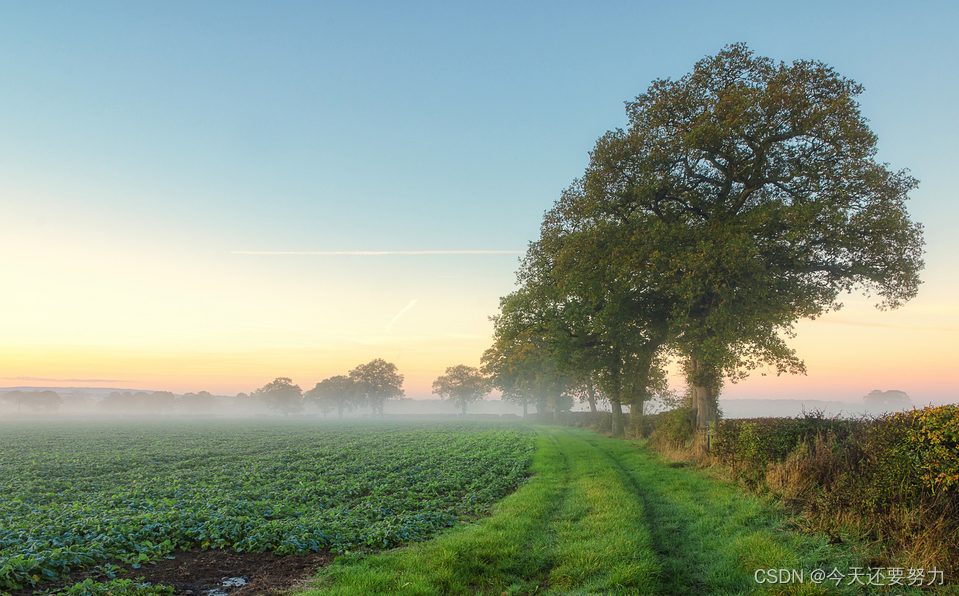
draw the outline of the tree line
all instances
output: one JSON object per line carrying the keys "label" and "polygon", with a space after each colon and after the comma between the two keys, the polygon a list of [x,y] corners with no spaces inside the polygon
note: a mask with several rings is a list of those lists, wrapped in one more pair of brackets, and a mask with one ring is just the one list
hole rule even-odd
{"label": "tree line", "polygon": [[801,60],[788,64],[756,56],[742,43],[700,61],[680,80],[658,80],[626,106],[629,128],[610,131],[597,140],[586,169],[544,216],[539,239],[531,242],[517,275],[519,289],[502,299],[494,323],[494,346],[483,356],[486,369],[507,398],[561,401],[569,391],[605,396],[612,406],[614,435],[624,435],[624,404],[636,411],[666,387],[666,363],[680,361],[699,427],[717,418],[717,399],[724,382],[739,380],[761,365],[778,373],[805,373],[804,363],[786,343],[799,319],[812,319],[843,307],[838,295],[855,291],[878,295],[879,309],[897,308],[916,295],[922,266],[922,225],[911,221],[904,205],[917,182],[906,170],[895,171],[876,161],[877,141],[855,99],[864,89],[822,62]]}

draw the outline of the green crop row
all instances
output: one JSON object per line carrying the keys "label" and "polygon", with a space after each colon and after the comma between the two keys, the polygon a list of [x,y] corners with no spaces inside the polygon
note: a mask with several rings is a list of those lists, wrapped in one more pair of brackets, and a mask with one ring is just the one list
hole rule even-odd
{"label": "green crop row", "polygon": [[520,427],[476,423],[348,425],[250,422],[196,424],[91,424],[0,426],[0,588],[9,589],[37,583],[73,569],[113,560],[139,565],[178,548],[229,548],[239,551],[271,550],[282,554],[367,547],[388,547],[421,540],[461,518],[478,516],[523,481],[533,449],[533,433]]}

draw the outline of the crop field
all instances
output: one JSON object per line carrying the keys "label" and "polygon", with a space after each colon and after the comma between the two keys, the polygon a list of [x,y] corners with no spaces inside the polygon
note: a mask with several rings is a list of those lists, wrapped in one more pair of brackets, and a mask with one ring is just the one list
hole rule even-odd
{"label": "crop field", "polygon": [[422,540],[460,519],[477,517],[525,480],[536,433],[524,427],[477,423],[340,425],[286,422],[188,422],[168,423],[96,423],[0,425],[0,591],[34,585],[74,569],[114,561],[137,565],[177,549],[232,549],[240,552],[269,550],[282,554],[367,547],[384,548]]}

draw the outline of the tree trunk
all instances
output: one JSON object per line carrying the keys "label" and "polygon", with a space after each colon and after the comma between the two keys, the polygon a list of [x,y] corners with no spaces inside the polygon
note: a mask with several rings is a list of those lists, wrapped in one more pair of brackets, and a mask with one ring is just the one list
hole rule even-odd
{"label": "tree trunk", "polygon": [[585,384],[586,388],[587,399],[590,409],[591,414],[595,415],[597,411],[596,402],[595,390],[593,386],[591,381],[587,380]]}
{"label": "tree trunk", "polygon": [[546,414],[547,399],[545,395],[538,395],[537,398],[536,405],[537,413],[540,417]]}
{"label": "tree trunk", "polygon": [[718,397],[720,389],[720,380],[715,370],[701,360],[692,359],[691,366],[690,384],[692,391],[693,406],[697,413],[697,428],[707,427],[710,422],[716,422],[718,415]]}
{"label": "tree trunk", "polygon": [[630,414],[628,420],[628,437],[634,439],[642,438],[641,425],[643,418],[643,411],[644,401],[640,399],[635,399],[630,405]]}
{"label": "tree trunk", "polygon": [[613,399],[611,396],[610,401],[612,405],[612,436],[615,438],[624,438],[624,416],[621,402],[617,399]]}

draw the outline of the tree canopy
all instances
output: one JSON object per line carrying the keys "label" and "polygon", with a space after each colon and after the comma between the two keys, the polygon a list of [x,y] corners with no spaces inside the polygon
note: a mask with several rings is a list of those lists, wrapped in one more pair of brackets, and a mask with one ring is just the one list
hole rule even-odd
{"label": "tree canopy", "polygon": [[494,325],[494,345],[484,352],[481,360],[483,373],[489,377],[492,387],[500,390],[504,400],[523,406],[524,418],[528,413],[528,405],[534,404],[538,414],[543,416],[550,408],[554,413],[572,406],[568,393],[569,385],[572,381],[569,376],[560,371],[555,355],[549,344],[549,319],[536,309],[543,307],[535,304],[527,293],[520,291],[501,299],[501,313],[492,318]]}
{"label": "tree canopy", "polygon": [[343,418],[344,408],[351,411],[358,398],[358,388],[351,377],[343,375],[337,375],[317,383],[315,387],[304,394],[304,400],[315,403],[325,415],[334,409],[338,410],[338,418]]}
{"label": "tree canopy", "polygon": [[277,378],[255,392],[265,404],[266,403],[270,409],[277,410],[287,415],[303,411],[302,396],[302,392],[299,386],[293,384],[291,378]]}
{"label": "tree canopy", "polygon": [[390,399],[401,398],[404,394],[402,387],[404,376],[398,373],[396,365],[381,359],[374,359],[368,363],[357,366],[349,372],[349,378],[354,382],[359,402],[372,408],[374,413],[379,413],[382,417],[385,402]]}
{"label": "tree canopy", "polygon": [[465,416],[468,405],[478,400],[484,399],[491,389],[489,379],[477,368],[461,364],[446,368],[446,374],[438,377],[432,384],[432,392],[449,401],[460,408]]}
{"label": "tree canopy", "polygon": [[188,411],[192,413],[199,413],[212,411],[216,405],[216,399],[213,395],[206,391],[201,391],[196,393],[190,392],[182,395],[179,401],[180,405]]}
{"label": "tree canopy", "polygon": [[55,392],[50,390],[25,392],[20,390],[12,390],[4,394],[2,399],[12,404],[16,404],[18,408],[26,406],[35,411],[41,411],[52,412],[57,410],[63,403],[62,398]]}
{"label": "tree canopy", "polygon": [[798,319],[817,317],[840,306],[838,295],[857,290],[880,295],[879,308],[895,308],[916,295],[922,266],[922,227],[910,220],[904,204],[917,180],[876,161],[876,140],[854,99],[863,89],[819,61],[798,61],[788,64],[755,55],[739,43],[697,63],[693,71],[678,80],[658,80],[627,106],[629,129],[610,131],[597,141],[584,176],[575,182],[544,218],[540,240],[531,244],[519,276],[528,316],[545,322],[560,360],[573,367],[593,367],[597,382],[613,403],[638,399],[622,395],[622,382],[632,383],[632,395],[647,398],[657,357],[669,348],[682,355],[701,425],[715,418],[718,393],[724,378],[736,379],[762,363],[774,366],[780,372],[804,372],[803,363],[785,343]]}

